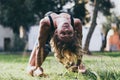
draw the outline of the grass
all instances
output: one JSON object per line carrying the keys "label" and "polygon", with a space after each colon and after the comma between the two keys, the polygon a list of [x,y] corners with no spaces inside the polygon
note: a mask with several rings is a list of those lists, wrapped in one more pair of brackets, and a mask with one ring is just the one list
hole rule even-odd
{"label": "grass", "polygon": [[53,56],[49,55],[45,61],[42,66],[44,68],[44,72],[49,75],[48,76],[47,78],[41,77],[33,77],[26,74],[26,69],[29,57],[30,56],[16,55],[15,53],[11,54],[6,54],[0,53],[0,80],[120,80],[120,53],[118,52],[93,52],[93,55],[91,56],[86,55],[83,57],[83,61],[87,69],[87,72],[84,74],[68,72],[63,66],[63,65],[58,62]]}

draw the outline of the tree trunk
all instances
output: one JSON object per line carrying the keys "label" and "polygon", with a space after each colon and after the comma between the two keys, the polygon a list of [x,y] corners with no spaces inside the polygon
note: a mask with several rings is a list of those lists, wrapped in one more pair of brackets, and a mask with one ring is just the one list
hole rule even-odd
{"label": "tree trunk", "polygon": [[100,0],[95,0],[95,6],[92,20],[92,23],[87,36],[84,47],[84,52],[85,50],[86,54],[91,54],[89,50],[89,46],[92,35],[97,24],[96,21],[98,13],[98,9],[99,3]]}

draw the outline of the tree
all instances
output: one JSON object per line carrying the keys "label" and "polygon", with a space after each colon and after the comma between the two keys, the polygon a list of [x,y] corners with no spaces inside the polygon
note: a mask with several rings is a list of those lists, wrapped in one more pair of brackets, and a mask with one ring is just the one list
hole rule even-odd
{"label": "tree", "polygon": [[1,7],[0,11],[1,11],[0,17],[1,15],[0,20],[1,20],[0,23],[1,24],[5,26],[5,27],[9,27],[13,29],[14,33],[20,34],[19,33],[19,27],[22,26],[26,29],[24,30],[28,30],[29,29],[29,25],[31,25],[35,23],[35,19],[33,14],[35,14],[26,6],[25,1],[26,0],[11,0],[13,1],[9,0],[0,0]]}
{"label": "tree", "polygon": [[[19,34],[19,30],[20,26],[23,26],[25,30],[29,30],[30,25],[32,25],[36,23],[37,19],[39,19],[40,20],[46,12],[54,10],[54,8],[56,5],[54,1],[52,0],[0,0],[0,24],[4,25],[4,27],[9,27],[13,29],[14,33],[15,33]],[[37,14],[37,18],[36,16]]]}
{"label": "tree", "polygon": [[[96,25],[97,25],[96,21],[98,13],[98,11],[102,11],[105,15],[110,15],[110,8],[113,8],[113,6],[111,5],[109,0],[94,0],[95,4],[94,13],[93,14],[92,23],[89,31],[87,37],[85,44],[84,50],[85,50],[87,54],[90,54],[89,49],[89,44],[94,30]],[[103,5],[103,2],[107,3]],[[109,5],[108,6],[108,4],[109,4]]]}
{"label": "tree", "polygon": [[97,24],[96,21],[98,13],[98,10],[99,0],[97,0],[95,4],[95,7],[93,15],[94,15],[92,21],[91,27],[88,33],[85,44],[84,51],[88,52],[86,53],[89,54],[90,54],[89,49],[88,50],[89,46],[90,40],[96,25]]}

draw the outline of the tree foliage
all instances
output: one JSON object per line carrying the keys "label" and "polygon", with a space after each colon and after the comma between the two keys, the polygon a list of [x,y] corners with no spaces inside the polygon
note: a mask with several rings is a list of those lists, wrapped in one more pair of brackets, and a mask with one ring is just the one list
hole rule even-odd
{"label": "tree foliage", "polygon": [[28,30],[28,26],[34,23],[35,21],[34,16],[32,11],[30,10],[29,9],[26,5],[25,0],[11,0],[13,1],[9,0],[1,0],[0,3],[1,3],[1,7],[2,7],[0,11],[1,11],[1,13],[0,17],[1,15],[0,19],[0,21],[1,19],[0,24],[2,24],[8,27],[11,27],[15,33],[19,33],[19,28],[20,26],[24,26],[25,29]]}
{"label": "tree foliage", "polygon": [[88,17],[86,17],[89,13],[87,9],[86,10],[85,6],[87,3],[87,1],[85,0],[75,0],[75,4],[73,12],[74,12],[74,17],[79,18],[84,25],[87,18],[88,20]]}
{"label": "tree foliage", "polygon": [[56,4],[51,0],[0,0],[0,24],[4,25],[5,27],[9,27],[13,29],[14,32],[19,34],[19,27],[22,26],[23,26],[25,30],[28,30],[30,25],[31,25],[35,24],[36,20],[36,16],[35,16],[36,14],[38,18],[39,17],[43,16],[43,14],[50,10],[53,10],[54,7],[52,7]]}
{"label": "tree foliage", "polygon": [[[73,10],[74,16],[75,17],[76,17],[80,19],[81,19],[81,20],[83,24],[83,25],[87,23],[85,22],[89,22],[90,19],[91,18],[86,16],[90,14],[89,13],[85,6],[89,1],[91,1],[92,2],[94,7],[95,7],[95,4],[97,0],[74,0],[75,1],[74,12]],[[113,3],[110,2],[110,0],[100,0],[98,6],[98,11],[102,12],[105,16],[111,15],[110,10],[111,8],[115,8],[114,7]]]}
{"label": "tree foliage", "polygon": [[54,11],[57,4],[54,0],[33,0],[35,1],[31,0],[29,1],[33,1],[33,4],[32,11],[40,17],[42,17],[46,12],[50,11]]}
{"label": "tree foliage", "polygon": [[[110,9],[115,7],[115,5],[109,0],[100,0],[98,6],[98,11],[101,11],[105,16],[110,15],[111,15]],[[90,0],[94,3],[98,0]]]}

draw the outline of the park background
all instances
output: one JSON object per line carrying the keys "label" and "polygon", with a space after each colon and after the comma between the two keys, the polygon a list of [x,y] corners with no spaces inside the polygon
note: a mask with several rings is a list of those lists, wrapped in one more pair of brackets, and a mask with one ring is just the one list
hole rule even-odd
{"label": "park background", "polygon": [[[94,80],[120,80],[120,68],[119,70],[120,62],[119,64],[120,57],[120,53],[119,51],[109,52],[104,51],[105,43],[105,39],[107,32],[111,27],[111,23],[116,23],[119,29],[120,25],[120,10],[119,12],[120,6],[120,0],[11,0],[0,0],[0,63],[1,67],[0,72],[0,79],[3,80],[27,80],[25,79],[34,80],[44,79],[49,80],[80,80],[85,80],[89,79]],[[61,64],[60,64],[54,59],[53,54],[50,54],[46,61],[43,65],[46,69],[46,73],[51,76],[48,78],[40,78],[36,77],[34,78],[26,74],[26,69],[29,56],[32,49],[37,38],[37,34],[39,30],[39,20],[45,16],[43,15],[49,11],[57,12],[62,11],[67,12],[71,14],[75,17],[81,19],[81,20],[83,27],[83,36],[82,45],[84,50],[89,51],[90,51],[91,55],[86,55],[83,59],[84,62],[88,69],[88,73],[87,74],[67,73],[67,72]],[[54,66],[50,66],[54,64],[57,64]],[[91,33],[90,29],[92,29]],[[59,71],[58,69],[59,66]]]}

